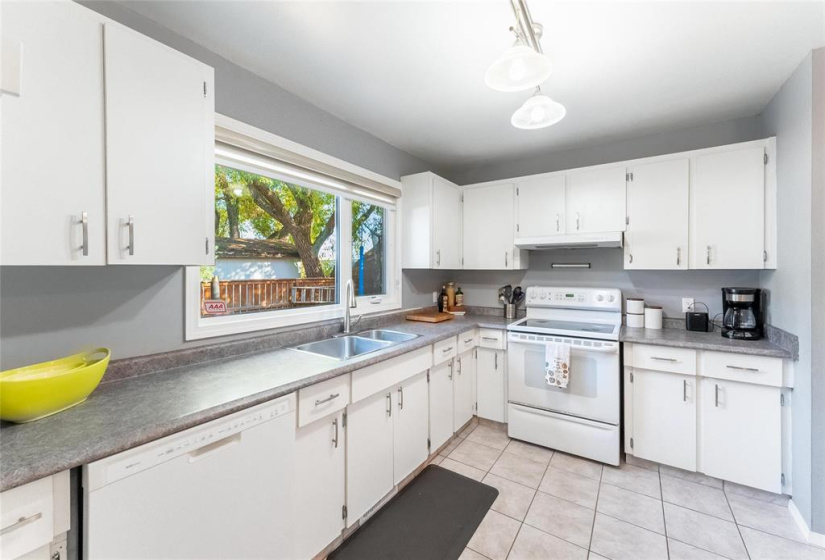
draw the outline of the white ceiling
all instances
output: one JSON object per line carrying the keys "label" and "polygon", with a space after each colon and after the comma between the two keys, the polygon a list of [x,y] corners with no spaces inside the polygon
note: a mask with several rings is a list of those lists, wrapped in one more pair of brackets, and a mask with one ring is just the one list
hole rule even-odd
{"label": "white ceiling", "polygon": [[534,20],[544,25],[543,47],[554,63],[554,71],[543,91],[567,107],[567,117],[554,127],[530,132],[511,127],[509,117],[528,95],[524,93],[499,93],[486,87],[483,78],[487,66],[513,41],[507,29],[514,22],[508,1],[374,1],[370,2],[260,1],[125,1],[125,5],[350,123],[442,169],[505,160],[758,114],[811,49],[825,45],[824,2],[562,2],[531,0],[530,5]]}

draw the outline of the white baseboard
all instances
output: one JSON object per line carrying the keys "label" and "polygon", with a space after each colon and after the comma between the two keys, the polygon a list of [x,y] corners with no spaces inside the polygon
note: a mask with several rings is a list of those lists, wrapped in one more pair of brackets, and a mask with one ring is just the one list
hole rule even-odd
{"label": "white baseboard", "polygon": [[825,535],[811,531],[792,499],[789,502],[788,507],[793,517],[807,541],[813,545],[825,548]]}

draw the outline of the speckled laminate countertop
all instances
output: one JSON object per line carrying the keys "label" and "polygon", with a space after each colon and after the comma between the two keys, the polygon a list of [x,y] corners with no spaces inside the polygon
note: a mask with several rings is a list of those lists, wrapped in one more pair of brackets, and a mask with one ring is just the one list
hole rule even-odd
{"label": "speckled laminate countertop", "polygon": [[342,361],[281,348],[188,366],[103,384],[83,403],[62,413],[27,424],[1,423],[0,428],[0,492],[64,470],[86,464],[292,392],[304,387],[386,360],[476,327],[503,329],[512,321],[493,316],[472,315],[437,324],[404,321],[380,327],[422,335],[414,340],[346,361]]}
{"label": "speckled laminate countertop", "polygon": [[792,358],[791,352],[765,339],[753,341],[733,340],[722,337],[718,330],[710,333],[702,332],[688,331],[681,329],[664,329],[658,330],[639,328],[622,327],[620,334],[620,341],[622,342],[697,349],[783,358],[788,359]]}

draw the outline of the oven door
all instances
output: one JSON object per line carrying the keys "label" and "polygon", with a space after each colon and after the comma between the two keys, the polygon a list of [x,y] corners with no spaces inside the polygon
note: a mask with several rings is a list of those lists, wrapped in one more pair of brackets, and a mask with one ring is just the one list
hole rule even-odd
{"label": "oven door", "polygon": [[[620,409],[620,359],[618,342],[510,332],[508,336],[508,352],[509,402],[594,420],[615,425],[619,425]],[[564,389],[548,385],[545,379],[545,348],[549,342],[567,343],[571,345],[570,376],[568,387]]]}

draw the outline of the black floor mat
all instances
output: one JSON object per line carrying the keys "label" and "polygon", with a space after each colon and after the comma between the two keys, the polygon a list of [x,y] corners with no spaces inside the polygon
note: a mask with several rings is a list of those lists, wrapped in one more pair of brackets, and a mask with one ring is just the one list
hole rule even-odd
{"label": "black floor mat", "polygon": [[498,495],[498,490],[441,467],[430,465],[417,477],[328,557],[332,560],[457,560]]}

